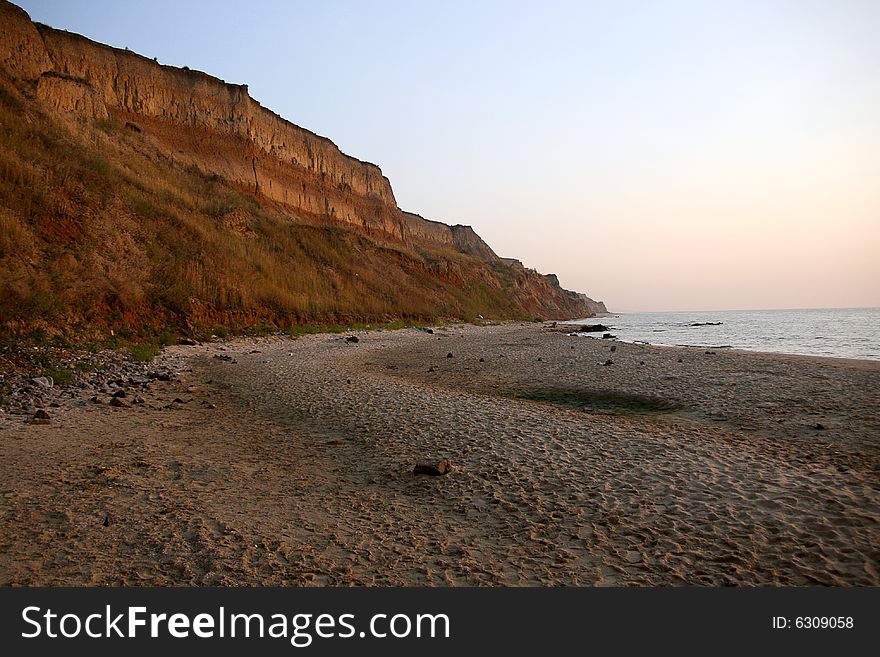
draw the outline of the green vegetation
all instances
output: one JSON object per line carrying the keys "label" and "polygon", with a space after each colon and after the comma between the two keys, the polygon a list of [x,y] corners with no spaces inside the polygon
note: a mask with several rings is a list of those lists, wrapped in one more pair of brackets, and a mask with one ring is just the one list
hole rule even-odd
{"label": "green vegetation", "polygon": [[148,362],[161,353],[161,347],[154,344],[138,344],[128,346],[127,349],[132,359],[137,362]]}
{"label": "green vegetation", "polygon": [[370,324],[359,322],[344,324],[319,324],[299,325],[288,328],[285,332],[290,336],[295,338],[303,335],[329,333],[339,333],[363,330],[397,330],[405,328],[410,328],[422,325],[421,323],[413,321],[401,320],[395,320],[391,321]]}
{"label": "green vegetation", "polygon": [[69,369],[55,366],[51,366],[44,369],[41,374],[43,376],[50,377],[56,385],[62,386],[71,385],[75,382],[75,373]]}

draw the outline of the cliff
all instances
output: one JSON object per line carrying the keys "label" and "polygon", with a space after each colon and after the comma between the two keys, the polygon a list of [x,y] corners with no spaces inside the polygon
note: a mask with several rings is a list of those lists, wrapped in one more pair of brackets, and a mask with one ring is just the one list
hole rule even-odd
{"label": "cliff", "polygon": [[[10,3],[0,0],[0,67],[17,101],[32,109],[37,121],[71,120],[78,125],[78,139],[95,141],[83,132],[90,127],[125,125],[138,139],[112,137],[117,159],[126,157],[120,150],[136,151],[156,165],[181,169],[226,181],[255,200],[258,206],[297,223],[354,228],[366,236],[399,242],[403,250],[454,252],[486,263],[479,278],[491,288],[514,284],[507,292],[514,296],[512,307],[539,314],[549,311],[583,317],[588,308],[577,296],[550,284],[532,270],[507,272],[507,266],[469,226],[448,226],[399,209],[389,182],[377,165],[345,155],[333,142],[285,120],[250,97],[246,86],[230,84],[201,72],[163,65],[135,53],[99,44],[81,36],[33,23],[24,11]],[[449,278],[466,287],[466,276]],[[460,265],[439,268],[449,272]],[[537,297],[541,294],[550,295],[546,302]]]}

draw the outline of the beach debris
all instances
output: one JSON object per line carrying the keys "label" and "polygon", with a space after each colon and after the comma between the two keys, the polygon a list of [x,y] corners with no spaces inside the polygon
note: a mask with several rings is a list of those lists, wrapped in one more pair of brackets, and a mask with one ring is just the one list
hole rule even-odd
{"label": "beach debris", "polygon": [[722,322],[693,322],[695,323],[691,323],[688,325],[692,327],[709,326],[716,326],[721,325],[724,323]]}
{"label": "beach debris", "polygon": [[130,404],[129,404],[118,397],[113,397],[110,401],[110,406],[121,408],[130,408]]}
{"label": "beach debris", "polygon": [[716,352],[711,350],[707,350],[706,349],[705,354],[710,355],[715,355],[716,353]]}
{"label": "beach debris", "polygon": [[262,351],[258,349],[254,349],[249,352],[251,354],[261,354],[262,352]]}
{"label": "beach debris", "polygon": [[174,399],[172,403],[180,404],[184,404],[188,403],[192,401],[192,399],[185,400],[181,398],[178,397]]}
{"label": "beach debris", "polygon": [[577,332],[585,333],[592,332],[607,332],[611,328],[602,324],[592,324],[590,325],[582,325],[577,328]]}
{"label": "beach debris", "polygon": [[556,320],[551,323],[551,328],[556,328],[557,324]]}
{"label": "beach debris", "polygon": [[603,362],[598,364],[605,366],[609,366],[613,364],[613,361],[610,359],[608,359]]}
{"label": "beach debris", "polygon": [[231,361],[232,357],[228,355],[216,354],[211,357],[215,359],[223,361]]}
{"label": "beach debris", "polygon": [[610,348],[610,352],[616,352],[616,345],[612,345]]}
{"label": "beach debris", "polygon": [[610,333],[604,333],[602,337],[602,339],[614,339],[617,337]]}
{"label": "beach debris", "polygon": [[30,378],[30,382],[40,387],[47,388],[53,387],[54,383],[52,377],[44,376],[39,376],[31,379]]}
{"label": "beach debris", "polygon": [[190,338],[183,337],[179,339],[179,343],[180,345],[189,346],[195,346],[199,343],[197,341],[191,338]]}
{"label": "beach debris", "polygon": [[434,330],[432,328],[428,327],[420,327],[419,330],[429,334],[433,334],[434,332]]}
{"label": "beach debris", "polygon": [[453,358],[453,356],[452,352],[448,352],[446,358],[449,359]]}
{"label": "beach debris", "polygon": [[451,470],[451,463],[448,459],[444,459],[438,462],[421,462],[416,464],[413,470],[413,475],[419,475],[440,476],[448,474]]}
{"label": "beach debris", "polygon": [[212,403],[208,403],[206,408],[209,409],[213,410],[217,408],[216,404]]}
{"label": "beach debris", "polygon": [[345,339],[346,342],[351,343],[358,343],[360,339],[356,336],[352,335],[353,336],[347,336]]}
{"label": "beach debris", "polygon": [[435,368],[432,366],[430,366],[427,371],[430,373],[435,372]]}

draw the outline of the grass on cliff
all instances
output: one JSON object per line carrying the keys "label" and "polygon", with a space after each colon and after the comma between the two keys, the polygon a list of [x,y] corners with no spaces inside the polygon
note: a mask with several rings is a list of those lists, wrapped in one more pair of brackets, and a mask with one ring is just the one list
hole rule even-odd
{"label": "grass on cliff", "polygon": [[305,324],[342,324],[398,321],[413,323],[437,318],[520,317],[527,315],[505,288],[509,274],[460,254],[412,247],[292,216],[290,212],[193,166],[172,162],[149,144],[144,134],[123,128],[115,117],[98,123],[46,115],[28,95],[0,77],[0,341],[42,330],[53,337],[82,342],[103,339],[111,332],[133,340],[154,340],[159,335],[206,333],[220,325],[235,333],[259,327],[298,329]]}

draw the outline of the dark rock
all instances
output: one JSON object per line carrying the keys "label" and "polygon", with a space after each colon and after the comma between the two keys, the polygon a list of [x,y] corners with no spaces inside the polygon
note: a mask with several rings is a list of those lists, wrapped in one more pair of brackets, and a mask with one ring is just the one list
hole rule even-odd
{"label": "dark rock", "polygon": [[430,366],[427,371],[430,373],[431,372],[435,372],[435,368],[432,366]]}
{"label": "dark rock", "polygon": [[211,358],[223,361],[231,361],[232,357],[228,355],[216,355],[216,354]]}
{"label": "dark rock", "polygon": [[604,333],[602,337],[602,339],[614,339],[617,337],[610,333]]}
{"label": "dark rock", "polygon": [[121,408],[130,408],[130,404],[129,404],[118,397],[113,397],[110,401],[110,406]]}
{"label": "dark rock", "polygon": [[825,428],[825,426],[824,425],[820,423],[816,423],[813,427],[814,429],[819,430],[824,430]]}
{"label": "dark rock", "polygon": [[610,352],[616,352],[616,345],[614,345],[610,347]]}
{"label": "dark rock", "polygon": [[599,332],[610,331],[609,327],[602,324],[595,324],[591,325],[583,325],[577,328],[577,332],[587,333],[590,332]]}
{"label": "dark rock", "polygon": [[714,326],[721,325],[724,323],[722,322],[697,322],[689,324],[689,326],[693,327],[708,326]]}
{"label": "dark rock", "polygon": [[174,378],[172,373],[166,371],[158,374],[156,378],[160,381],[170,382]]}
{"label": "dark rock", "polygon": [[49,405],[50,408],[60,408],[61,406],[61,404],[53,401]]}
{"label": "dark rock", "polygon": [[99,404],[103,404],[105,403],[103,398],[98,395],[94,395],[89,399],[94,403]]}
{"label": "dark rock", "polygon": [[193,400],[189,399],[188,401],[178,397],[173,400],[173,403],[180,404],[184,404],[188,403]]}
{"label": "dark rock", "polygon": [[682,363],[683,361],[683,359],[682,358],[678,358],[677,361],[678,363]]}
{"label": "dark rock", "polygon": [[191,346],[195,346],[199,343],[197,341],[191,338],[186,338],[184,337],[179,339],[179,343],[180,345]]}
{"label": "dark rock", "polygon": [[104,527],[108,527],[110,524],[110,520],[109,515],[105,515],[101,525]]}
{"label": "dark rock", "polygon": [[541,362],[543,360],[541,359],[543,358],[539,357],[538,356],[537,361]]}
{"label": "dark rock", "polygon": [[601,363],[601,365],[605,366],[609,366],[613,364],[613,361],[610,359],[607,360]]}
{"label": "dark rock", "polygon": [[453,354],[450,352],[448,352],[446,358],[449,359],[453,358]]}
{"label": "dark rock", "polygon": [[645,361],[640,361],[640,365],[645,365]]}
{"label": "dark rock", "polygon": [[217,408],[215,404],[211,403],[207,405],[208,410],[209,409],[213,409],[212,410]]}
{"label": "dark rock", "polygon": [[257,349],[254,349],[249,352],[251,354],[258,354],[262,353],[262,351]]}
{"label": "dark rock", "polygon": [[124,389],[120,389],[115,392],[111,395],[115,398],[123,398],[127,396],[127,394],[125,390]]}
{"label": "dark rock", "polygon": [[413,470],[413,475],[419,475],[440,476],[448,474],[451,470],[451,463],[448,459],[444,459],[436,463],[432,463],[424,462],[416,464]]}
{"label": "dark rock", "polygon": [[132,401],[133,404],[144,404],[146,400],[145,399],[144,397],[140,396],[136,396]]}
{"label": "dark rock", "polygon": [[717,353],[714,351],[708,350],[704,352],[706,353],[704,354],[710,355],[714,355]]}
{"label": "dark rock", "polygon": [[345,339],[346,342],[351,343],[358,343],[360,339],[356,336],[347,336]]}
{"label": "dark rock", "polygon": [[484,358],[480,358],[479,361],[480,362],[485,362],[485,359]]}
{"label": "dark rock", "polygon": [[35,413],[33,417],[34,419],[38,419],[49,420],[50,416],[48,412],[42,409],[38,409]]}
{"label": "dark rock", "polygon": [[424,328],[420,328],[420,330],[429,334],[433,334],[434,332],[432,328],[426,327],[422,327]]}
{"label": "dark rock", "polygon": [[346,379],[346,383],[350,385],[351,383],[351,379]]}

